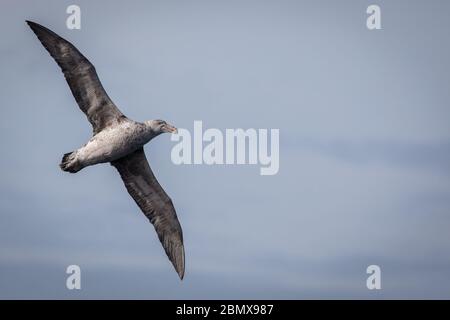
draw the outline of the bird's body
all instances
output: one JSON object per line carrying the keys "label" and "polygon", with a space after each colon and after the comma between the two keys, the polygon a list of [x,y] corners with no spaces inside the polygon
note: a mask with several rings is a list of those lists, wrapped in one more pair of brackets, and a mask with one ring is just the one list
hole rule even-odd
{"label": "bird's body", "polygon": [[73,152],[66,154],[71,156],[70,162],[66,164],[63,159],[61,166],[63,170],[71,172],[76,172],[85,167],[101,163],[108,163],[119,159],[141,148],[153,138],[156,134],[149,125],[130,120],[125,118],[117,124],[106,128],[96,134],[83,146]]}
{"label": "bird's body", "polygon": [[148,219],[153,224],[165,251],[181,279],[183,279],[185,270],[183,236],[181,228],[172,201],[157,181],[147,161],[143,148],[145,144],[158,135],[165,132],[172,133],[176,132],[176,128],[161,120],[151,120],[143,122],[137,122],[125,117],[111,100],[101,84],[94,67],[71,43],[62,38],[52,31],[34,22],[26,21],[30,27],[47,50],[61,68],[73,95],[80,108],[85,114],[93,127],[93,136],[83,147],[64,155],[60,166],[62,170],[75,173],[87,166],[108,162],[118,170],[128,192]]}

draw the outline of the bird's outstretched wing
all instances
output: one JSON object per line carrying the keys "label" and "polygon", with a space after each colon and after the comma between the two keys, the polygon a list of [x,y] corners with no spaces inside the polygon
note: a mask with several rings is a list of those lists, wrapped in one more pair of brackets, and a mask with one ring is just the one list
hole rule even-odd
{"label": "bird's outstretched wing", "polygon": [[61,68],[68,83],[74,97],[80,108],[86,115],[94,130],[94,134],[99,132],[104,128],[119,121],[125,117],[109,98],[102,85],[98,77],[94,66],[78,51],[76,47],[50,30],[34,22],[26,21],[43,45]]}
{"label": "bird's outstretched wing", "polygon": [[147,161],[143,148],[137,149],[137,151],[111,163],[118,170],[129,193],[146,216],[154,226],[158,236],[165,250],[167,255],[175,268],[180,278],[183,279],[185,266],[184,261],[184,251],[182,230],[173,205],[171,200],[160,185],[154,175]]}

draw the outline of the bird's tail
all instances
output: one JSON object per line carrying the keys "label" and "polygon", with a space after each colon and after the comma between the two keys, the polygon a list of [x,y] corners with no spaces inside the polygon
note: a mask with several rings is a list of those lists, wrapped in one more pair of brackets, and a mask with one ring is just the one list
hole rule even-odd
{"label": "bird's tail", "polygon": [[60,168],[64,171],[75,173],[82,169],[83,167],[79,162],[76,157],[76,151],[68,153],[64,154],[64,155],[60,164]]}

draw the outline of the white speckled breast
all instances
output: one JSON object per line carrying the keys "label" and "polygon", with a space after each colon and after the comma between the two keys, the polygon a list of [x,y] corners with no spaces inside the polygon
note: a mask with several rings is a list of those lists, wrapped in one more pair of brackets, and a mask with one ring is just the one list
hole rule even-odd
{"label": "white speckled breast", "polygon": [[136,150],[141,147],[153,138],[153,131],[144,124],[129,120],[123,122],[120,124],[112,127],[106,128],[91,138],[86,145],[77,150],[77,160],[83,163],[84,166],[113,161],[118,159]]}

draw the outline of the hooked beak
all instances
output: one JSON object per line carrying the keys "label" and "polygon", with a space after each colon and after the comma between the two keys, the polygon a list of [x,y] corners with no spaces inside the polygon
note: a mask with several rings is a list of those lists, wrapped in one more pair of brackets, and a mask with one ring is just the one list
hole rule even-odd
{"label": "hooked beak", "polygon": [[164,132],[169,133],[174,133],[174,134],[178,133],[177,128],[169,124],[167,124],[162,127],[162,128]]}

